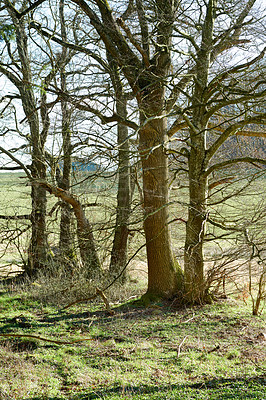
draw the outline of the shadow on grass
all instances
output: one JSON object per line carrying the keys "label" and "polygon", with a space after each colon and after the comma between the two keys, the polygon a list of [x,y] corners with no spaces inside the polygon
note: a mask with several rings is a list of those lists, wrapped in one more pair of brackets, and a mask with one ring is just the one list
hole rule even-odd
{"label": "shadow on grass", "polygon": [[266,396],[266,378],[262,377],[226,379],[215,379],[194,384],[166,385],[156,385],[152,386],[148,385],[133,386],[117,386],[110,388],[94,390],[84,391],[78,394],[67,394],[62,397],[38,397],[28,398],[24,400],[63,400],[67,399],[72,400],[91,400],[95,399],[116,400],[123,399],[140,400],[184,400],[189,399],[220,400],[239,399],[246,400],[250,399],[257,400],[265,400]]}

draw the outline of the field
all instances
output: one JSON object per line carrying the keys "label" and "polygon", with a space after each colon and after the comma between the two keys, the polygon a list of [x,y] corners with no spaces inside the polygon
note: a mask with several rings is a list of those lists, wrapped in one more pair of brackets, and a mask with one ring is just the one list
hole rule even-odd
{"label": "field", "polygon": [[[253,180],[246,174],[233,185],[229,184],[211,192],[209,210],[210,208],[211,217],[218,220],[223,224],[225,216],[229,219],[229,226],[246,226],[250,228],[252,221],[260,228],[266,221],[264,196],[265,188],[265,178],[259,177]],[[82,176],[78,178],[84,182],[76,187],[74,180],[73,191],[82,197],[84,204],[97,203],[97,206],[87,207],[87,215],[94,229],[95,236],[103,266],[109,256],[108,250],[103,252],[103,248],[107,249],[111,245],[110,227],[114,226],[116,197],[115,183],[111,180],[102,178],[90,179]],[[0,215],[29,215],[31,210],[30,187],[23,173],[1,173],[0,178]],[[24,254],[27,250],[29,234],[26,228],[29,224],[26,220],[12,223],[0,219],[0,231],[3,254],[0,254],[0,265],[11,264],[17,265],[22,264]],[[174,255],[182,262],[185,233],[185,225],[182,221],[186,219],[187,209],[187,190],[186,183],[170,191],[170,222]],[[220,257],[222,248],[222,253],[240,243],[238,234],[232,231],[229,235],[224,236],[217,241],[211,239],[215,236],[224,235],[225,231],[209,224],[208,233],[209,238],[205,246],[206,259],[211,262]],[[137,189],[134,194],[130,227],[133,234],[129,243],[129,254],[131,255],[144,243],[141,220],[143,216]],[[59,217],[58,208],[47,219],[48,239],[51,246],[57,246]],[[6,231],[14,229],[17,225],[26,232],[20,237],[16,237],[16,240],[8,241]],[[47,212],[49,213],[58,200],[49,194]],[[237,197],[230,198],[224,203],[219,203],[222,198],[229,197],[232,192],[239,192]],[[142,261],[145,261],[145,253],[142,249],[138,255]],[[255,221],[257,215],[261,216],[260,221]],[[247,185],[246,190],[239,190]]]}
{"label": "field", "polygon": [[[259,316],[252,316],[252,303],[246,285],[249,281],[247,261],[241,251],[228,255],[229,264],[225,264],[225,253],[233,246],[241,247],[237,235],[234,231],[230,237],[222,238],[218,245],[210,241],[206,246],[207,266],[209,270],[223,262],[225,268],[231,268],[232,274],[226,278],[225,286],[227,298],[203,307],[181,308],[174,301],[169,303],[157,303],[145,308],[135,300],[144,293],[147,283],[147,269],[144,250],[140,250],[130,265],[130,278],[125,286],[113,285],[105,294],[110,303],[111,311],[106,309],[100,298],[73,306],[65,310],[61,308],[78,297],[89,297],[93,289],[81,280],[63,281],[59,275],[48,279],[44,274],[35,281],[8,286],[2,282],[0,289],[0,399],[46,400],[127,399],[138,400],[181,399],[250,399],[265,400],[266,343],[265,314],[262,303]],[[104,247],[100,254],[103,265],[108,259],[108,244],[110,240],[110,228],[114,217],[115,191],[104,191],[104,181],[90,186],[84,183],[80,190],[85,202],[98,202],[98,206],[88,209],[88,215],[93,224],[99,248]],[[1,219],[0,263],[2,276],[6,267],[11,271],[20,266],[26,255],[28,240],[27,221],[9,221]],[[21,215],[30,213],[30,188],[20,174],[1,174],[0,189],[0,215]],[[240,215],[247,224],[251,214],[260,208],[264,181],[258,180],[253,182],[246,192],[236,199],[232,198],[224,205],[213,206],[212,213],[217,216],[228,215],[235,224]],[[180,258],[183,252],[184,226],[177,218],[185,216],[186,188],[172,192],[171,219],[175,221],[171,225],[175,255]],[[133,254],[144,242],[139,221],[141,217],[141,208],[135,207],[130,228],[137,231],[129,243],[129,256]],[[54,245],[58,239],[58,222],[56,214],[51,216],[48,224],[50,245]],[[8,236],[18,227],[26,232],[20,236]],[[49,195],[48,211],[57,201]],[[262,226],[264,216],[255,224],[258,229]],[[223,230],[216,228],[209,233],[220,234]],[[222,194],[218,192],[213,198],[217,201]],[[224,189],[223,197],[230,191],[229,187]]]}

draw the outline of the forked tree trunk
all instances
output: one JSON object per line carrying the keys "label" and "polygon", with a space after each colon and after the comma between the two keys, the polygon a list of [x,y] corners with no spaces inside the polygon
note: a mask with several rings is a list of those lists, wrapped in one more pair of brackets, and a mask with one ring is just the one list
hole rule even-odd
{"label": "forked tree trunk", "polygon": [[85,275],[88,279],[94,280],[100,277],[101,273],[101,267],[96,248],[92,229],[91,225],[85,214],[84,210],[81,203],[75,196],[68,192],[44,182],[39,181],[35,184],[40,186],[46,190],[50,193],[59,198],[73,207],[73,211],[75,215],[77,224],[77,234],[79,246],[80,254],[82,261],[84,269]]}
{"label": "forked tree trunk", "polygon": [[[102,20],[97,16],[88,3],[83,0],[73,0],[74,3],[81,7],[105,44],[106,51],[112,55],[128,82],[138,102],[141,117],[140,121],[142,125],[139,131],[140,145],[140,156],[142,163],[143,175],[145,220],[144,225],[146,240],[148,263],[148,287],[147,296],[152,295],[164,297],[170,297],[177,294],[178,287],[182,288],[182,273],[179,265],[176,270],[171,248],[170,237],[168,223],[168,175],[167,156],[164,149],[166,130],[166,118],[163,118],[165,107],[165,89],[171,65],[172,32],[177,7],[177,3],[173,0],[154,0],[153,8],[158,17],[153,34],[149,32],[148,25],[149,21],[146,17],[143,2],[137,2],[139,29],[141,36],[142,47],[135,39],[122,18],[114,17],[107,0],[97,0],[95,4],[100,14]],[[135,50],[141,53],[141,60],[136,54]],[[126,32],[126,37],[121,31],[120,27]]]}

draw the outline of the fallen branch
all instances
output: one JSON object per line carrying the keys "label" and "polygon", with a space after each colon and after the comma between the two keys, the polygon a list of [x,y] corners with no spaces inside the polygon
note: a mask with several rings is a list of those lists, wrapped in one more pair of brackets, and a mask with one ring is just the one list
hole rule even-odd
{"label": "fallen branch", "polygon": [[88,301],[93,300],[98,297],[99,294],[97,292],[96,294],[90,297],[86,298],[79,299],[69,304],[62,308],[62,310],[64,310],[71,307],[71,306],[75,305],[79,303]]}
{"label": "fallen branch", "polygon": [[104,304],[105,302],[106,309],[109,313],[114,314],[114,312],[115,311],[111,310],[109,302],[107,298],[103,292],[103,291],[98,288],[96,288],[96,294],[100,295],[103,300]]}
{"label": "fallen branch", "polygon": [[93,340],[92,338],[76,339],[72,341],[64,341],[49,339],[37,335],[23,334],[13,334],[9,333],[5,334],[0,333],[1,338],[2,337],[7,337],[5,338],[11,337],[26,338],[30,338],[39,340],[51,343],[54,343],[59,345],[63,344],[68,345],[74,344],[79,342]]}

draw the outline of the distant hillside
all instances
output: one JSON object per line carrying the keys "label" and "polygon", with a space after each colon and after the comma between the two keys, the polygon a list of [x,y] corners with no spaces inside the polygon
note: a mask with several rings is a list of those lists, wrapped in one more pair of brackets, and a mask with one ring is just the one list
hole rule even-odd
{"label": "distant hillside", "polygon": [[266,159],[266,138],[258,137],[252,137],[242,136],[233,136],[228,139],[221,147],[217,153],[215,157],[215,161],[219,160],[222,161],[228,159],[232,159],[242,157],[254,157],[259,158]]}

